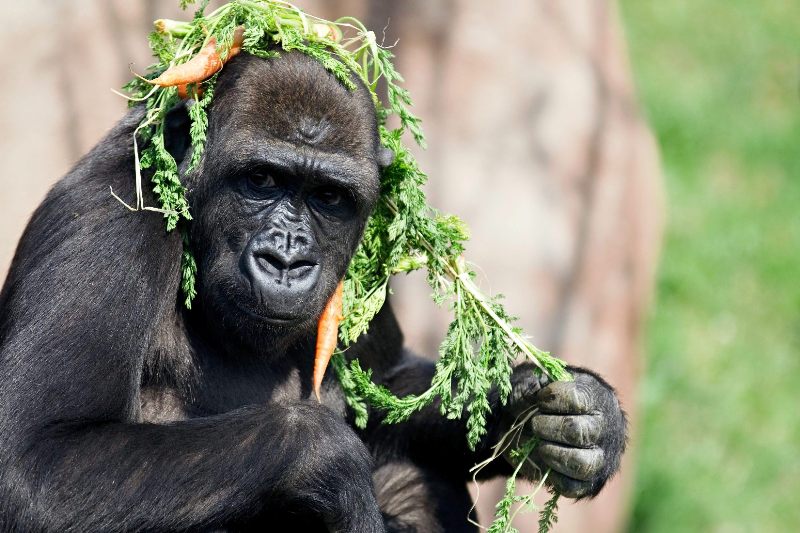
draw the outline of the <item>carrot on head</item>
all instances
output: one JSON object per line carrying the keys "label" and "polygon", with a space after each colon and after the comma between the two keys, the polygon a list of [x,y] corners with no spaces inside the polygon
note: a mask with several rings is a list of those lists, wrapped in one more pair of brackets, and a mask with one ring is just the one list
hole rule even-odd
{"label": "carrot on head", "polygon": [[[216,37],[211,37],[206,45],[193,57],[188,61],[182,64],[173,66],[169,68],[156,78],[147,82],[164,87],[179,86],[179,93],[187,94],[186,87],[187,85],[204,81],[220,70],[224,63],[218,54]],[[243,44],[244,26],[240,26],[235,29],[233,42],[226,57],[225,62],[239,53]]]}
{"label": "carrot on head", "polygon": [[233,42],[231,47],[225,60],[225,63],[240,52],[243,44],[244,34],[244,26],[240,25],[234,31]]}
{"label": "carrot on head", "polygon": [[339,325],[343,317],[343,282],[340,282],[327,304],[320,317],[318,325],[316,348],[313,370],[313,390],[317,398],[321,403],[320,390],[325,371],[337,345]]}

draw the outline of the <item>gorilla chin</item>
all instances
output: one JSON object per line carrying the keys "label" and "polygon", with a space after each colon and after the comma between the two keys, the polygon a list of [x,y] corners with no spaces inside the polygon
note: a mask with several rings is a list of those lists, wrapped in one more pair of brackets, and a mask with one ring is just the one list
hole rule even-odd
{"label": "gorilla chin", "polygon": [[238,282],[235,290],[219,287],[209,292],[216,295],[201,305],[205,308],[201,313],[203,317],[201,327],[217,329],[219,324],[224,325],[221,329],[228,336],[236,337],[241,346],[273,359],[286,353],[289,347],[312,336],[316,330],[317,320],[324,305],[323,299],[309,296],[325,290],[321,286],[320,267],[314,266],[302,284],[280,284],[271,279],[266,283],[261,279],[252,280],[245,275],[237,276]]}

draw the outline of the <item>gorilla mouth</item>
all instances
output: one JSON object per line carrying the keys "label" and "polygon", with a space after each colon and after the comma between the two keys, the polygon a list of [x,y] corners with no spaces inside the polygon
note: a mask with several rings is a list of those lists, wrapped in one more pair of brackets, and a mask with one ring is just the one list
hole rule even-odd
{"label": "gorilla mouth", "polygon": [[252,243],[261,244],[254,239],[239,259],[239,269],[242,276],[240,287],[232,294],[226,295],[226,299],[231,299],[237,308],[250,319],[258,323],[284,327],[299,324],[309,319],[309,297],[314,294],[323,268],[310,254],[288,253],[284,250],[269,246],[256,246]]}
{"label": "gorilla mouth", "polygon": [[238,302],[235,302],[236,307],[244,313],[257,321],[273,325],[291,325],[302,321],[304,317],[297,315],[268,314],[254,310]]}

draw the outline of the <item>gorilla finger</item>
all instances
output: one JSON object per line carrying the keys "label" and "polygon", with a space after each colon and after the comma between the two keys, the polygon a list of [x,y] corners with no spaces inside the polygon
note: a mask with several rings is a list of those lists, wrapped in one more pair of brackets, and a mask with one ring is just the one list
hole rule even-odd
{"label": "gorilla finger", "polygon": [[523,364],[515,367],[511,379],[511,392],[508,404],[511,412],[514,416],[518,416],[531,407],[532,401],[536,393],[541,390],[542,386],[540,379],[535,372],[535,368],[531,363]]}
{"label": "gorilla finger", "polygon": [[531,417],[530,428],[535,436],[544,440],[573,446],[581,448],[589,448],[595,445],[598,441],[602,430],[601,415],[587,415],[569,416],[538,414]]}
{"label": "gorilla finger", "polygon": [[534,449],[539,462],[564,475],[583,481],[589,480],[597,476],[602,470],[604,463],[604,454],[601,448],[574,448],[546,441],[541,443]]}
{"label": "gorilla finger", "polygon": [[607,402],[615,400],[615,396],[612,388],[598,377],[588,372],[574,372],[573,374],[575,383],[581,388],[587,391],[591,391],[588,393],[599,402]]}
{"label": "gorilla finger", "polygon": [[561,414],[589,414],[592,409],[592,404],[590,396],[583,385],[574,381],[561,381],[551,383],[538,392],[535,396],[536,401],[540,411],[544,413]]}
{"label": "gorilla finger", "polygon": [[575,479],[551,470],[547,476],[546,484],[550,486],[562,495],[571,498],[581,498],[591,494],[593,491],[593,484],[588,482]]}

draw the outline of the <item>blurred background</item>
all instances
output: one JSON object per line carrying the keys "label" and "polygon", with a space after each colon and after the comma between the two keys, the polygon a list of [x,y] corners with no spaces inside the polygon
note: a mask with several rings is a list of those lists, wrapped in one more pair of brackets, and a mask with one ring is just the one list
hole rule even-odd
{"label": "blurred background", "polygon": [[[437,0],[306,0],[297,3],[320,17],[359,16],[395,49],[398,69],[404,74],[426,128],[430,149],[417,155],[431,178],[427,189],[432,205],[465,218],[473,232],[466,258],[480,265],[483,288],[507,295],[507,306],[537,345],[576,363],[596,369],[617,387],[634,424],[631,445],[622,472],[596,500],[574,504],[563,499],[557,531],[800,531],[800,229],[799,84],[800,4],[778,0],[677,0],[662,2],[595,0],[504,2]],[[109,91],[149,64],[146,36],[155,18],[180,16],[174,1],[35,0],[1,3],[0,108],[0,280],[4,276],[25,223],[50,186],[119,119],[126,103]],[[395,303],[411,347],[434,356],[448,316],[431,304],[421,276],[395,282]],[[478,507],[484,521],[490,517],[501,486],[495,483],[482,487]],[[520,531],[535,531],[535,516],[519,516]]]}

